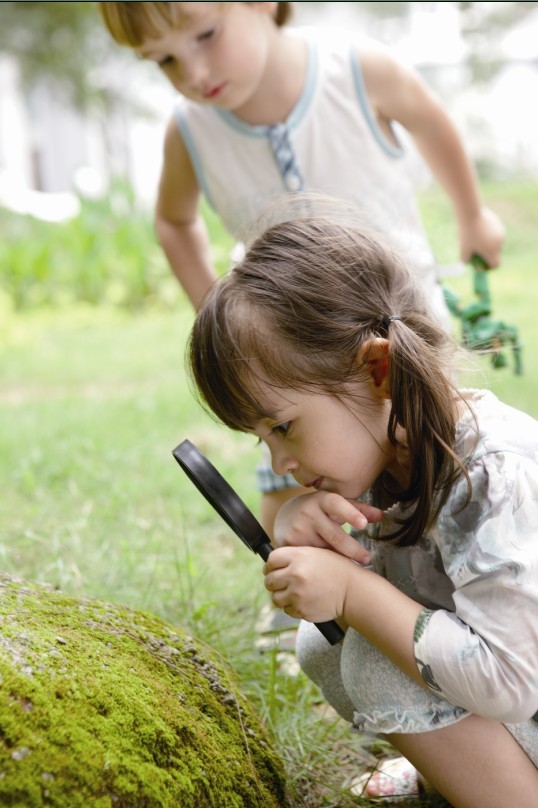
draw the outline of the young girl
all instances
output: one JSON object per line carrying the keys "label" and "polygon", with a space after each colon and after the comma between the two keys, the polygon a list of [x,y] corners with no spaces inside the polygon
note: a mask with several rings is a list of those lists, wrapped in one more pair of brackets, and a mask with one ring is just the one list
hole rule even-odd
{"label": "young girl", "polygon": [[[208,292],[196,318],[190,341],[190,366],[203,402],[229,427],[254,434],[268,445],[276,473],[289,473],[313,491],[290,500],[277,514],[274,550],[264,568],[265,584],[276,606],[301,619],[296,654],[304,672],[317,683],[332,706],[361,732],[383,733],[454,806],[470,808],[536,808],[538,801],[538,539],[538,423],[485,391],[458,389],[453,385],[455,346],[427,311],[421,294],[402,262],[373,236],[354,225],[319,215],[273,225],[253,243],[243,260]],[[335,619],[347,630],[342,645],[330,646],[311,623]],[[364,533],[363,547],[343,529],[344,522]]]}
{"label": "young girl", "polygon": [[[418,75],[377,42],[340,30],[329,36],[326,29],[286,27],[292,4],[287,2],[98,2],[107,29],[120,44],[132,47],[139,56],[156,63],[180,95],[167,129],[156,209],[156,232],[171,266],[196,308],[216,276],[199,207],[202,193],[232,235],[240,242],[248,239],[253,224],[270,200],[300,190],[312,190],[350,201],[370,225],[396,239],[407,255],[432,309],[447,328],[451,328],[439,281],[437,265],[423,228],[403,143],[394,127],[408,133],[451,200],[458,229],[462,261],[468,261],[473,252],[481,255],[490,267],[498,266],[504,228],[494,213],[483,206],[472,167],[458,133],[443,108]],[[295,484],[291,476],[274,476],[267,462],[259,468],[258,481],[262,494],[262,523],[271,535],[276,512]]]}

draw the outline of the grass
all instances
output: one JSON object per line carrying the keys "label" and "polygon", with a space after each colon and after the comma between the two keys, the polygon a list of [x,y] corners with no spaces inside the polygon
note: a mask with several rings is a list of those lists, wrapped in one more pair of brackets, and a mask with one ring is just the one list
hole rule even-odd
{"label": "grass", "polygon": [[[275,651],[261,655],[255,648],[257,614],[266,601],[258,558],[248,552],[201,498],[172,458],[171,450],[187,436],[203,450],[255,512],[258,504],[252,473],[259,456],[253,438],[224,430],[198,407],[184,374],[183,353],[193,314],[181,296],[175,309],[148,309],[131,313],[114,308],[75,305],[15,312],[6,299],[0,299],[0,473],[4,493],[0,501],[0,564],[4,571],[55,585],[67,593],[107,599],[159,615],[204,638],[230,660],[274,735],[285,759],[298,807],[358,805],[343,787],[350,776],[388,747],[349,734],[346,725],[325,712],[316,689],[302,676],[288,676]],[[524,344],[524,376],[514,376],[511,367],[496,371],[483,358],[469,383],[487,384],[506,400],[538,417],[538,361],[532,348],[538,333],[534,272],[536,207],[535,190],[523,183],[486,186],[487,201],[504,217],[508,230],[504,265],[490,280],[495,317],[518,325]],[[441,262],[455,261],[454,232],[448,206],[437,193],[430,193],[422,200],[425,220]],[[450,281],[467,300],[472,298],[468,273]]]}

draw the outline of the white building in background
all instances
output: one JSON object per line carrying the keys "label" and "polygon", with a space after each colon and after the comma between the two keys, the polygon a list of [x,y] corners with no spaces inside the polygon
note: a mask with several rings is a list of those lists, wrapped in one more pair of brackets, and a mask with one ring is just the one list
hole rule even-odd
{"label": "white building in background", "polygon": [[[77,113],[50,87],[43,85],[26,97],[21,93],[16,63],[7,58],[0,58],[0,204],[52,218],[74,215],[77,209],[76,187],[88,194],[103,192],[113,174],[128,177],[141,204],[149,207],[153,204],[160,167],[164,129],[173,103],[173,89],[147,65],[141,65],[133,59],[132,69],[121,69],[122,91],[141,100],[150,113],[146,116],[120,111],[113,120],[104,121]],[[465,58],[468,50],[460,30],[460,14],[457,3],[443,2],[410,3],[408,16],[390,19],[368,16],[368,3],[335,3],[324,4],[296,3],[296,23],[355,27],[390,45],[403,59],[417,66],[440,95],[463,135],[472,157],[479,163],[495,166],[501,176],[516,173],[538,178],[538,121],[535,108],[538,95],[538,11],[521,26],[513,28],[503,39],[502,50],[507,63],[485,87],[466,84]],[[116,80],[118,71],[110,70],[111,80]]]}
{"label": "white building in background", "polygon": [[[140,82],[140,65],[134,63],[131,81],[143,89],[140,106],[147,110],[147,114],[132,114],[127,105],[105,120],[101,116],[81,113],[73,108],[56,88],[44,82],[27,93],[22,92],[17,63],[9,57],[0,57],[0,204],[24,212],[39,213],[41,204],[47,205],[52,219],[73,215],[77,191],[93,196],[102,194],[113,176],[128,177],[140,203],[149,207],[153,202],[160,166],[165,121],[169,116],[174,97],[173,90],[157,75],[154,82],[146,74]],[[47,199],[39,199],[45,192]]]}

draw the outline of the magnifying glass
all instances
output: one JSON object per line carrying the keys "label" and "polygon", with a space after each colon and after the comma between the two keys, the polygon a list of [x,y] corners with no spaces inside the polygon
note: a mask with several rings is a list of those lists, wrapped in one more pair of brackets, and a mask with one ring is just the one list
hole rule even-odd
{"label": "magnifying glass", "polygon": [[[215,510],[247,547],[266,561],[273,548],[265,531],[245,504],[212,464],[190,440],[185,440],[172,451],[174,457],[191,481]],[[332,646],[337,644],[345,634],[334,620],[314,624]]]}

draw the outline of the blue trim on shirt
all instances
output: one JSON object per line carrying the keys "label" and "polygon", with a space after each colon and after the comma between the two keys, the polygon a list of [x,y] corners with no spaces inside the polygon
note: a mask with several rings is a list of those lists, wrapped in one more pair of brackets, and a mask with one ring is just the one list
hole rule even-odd
{"label": "blue trim on shirt", "polygon": [[[295,128],[304,117],[310,106],[315,89],[318,73],[318,55],[315,43],[307,42],[307,69],[305,83],[300,97],[285,123],[289,129]],[[265,125],[251,125],[237,117],[232,111],[215,107],[215,112],[230,126],[238,132],[247,136],[261,138],[266,138],[269,126]]]}
{"label": "blue trim on shirt", "polygon": [[297,127],[306,114],[311,104],[313,98],[317,83],[319,71],[319,61],[317,49],[314,42],[308,42],[307,70],[304,87],[300,98],[298,102],[288,118],[287,123],[290,129]]}
{"label": "blue trim on shirt", "polygon": [[243,135],[260,138],[265,138],[268,126],[264,125],[252,125],[247,123],[239,118],[232,112],[228,110],[219,108],[215,108],[215,112],[233,129]]}
{"label": "blue trim on shirt", "polygon": [[216,210],[208,187],[197,147],[189,129],[188,124],[183,111],[179,104],[174,111],[175,120],[186,148],[189,154],[194,172],[195,172],[200,188],[206,199],[213,209]]}
{"label": "blue trim on shirt", "polygon": [[403,157],[404,151],[401,146],[395,146],[389,142],[381,130],[372,111],[363,81],[362,72],[357,55],[356,50],[351,46],[350,55],[352,73],[359,102],[366,120],[375,139],[381,147],[389,156],[397,158]]}

